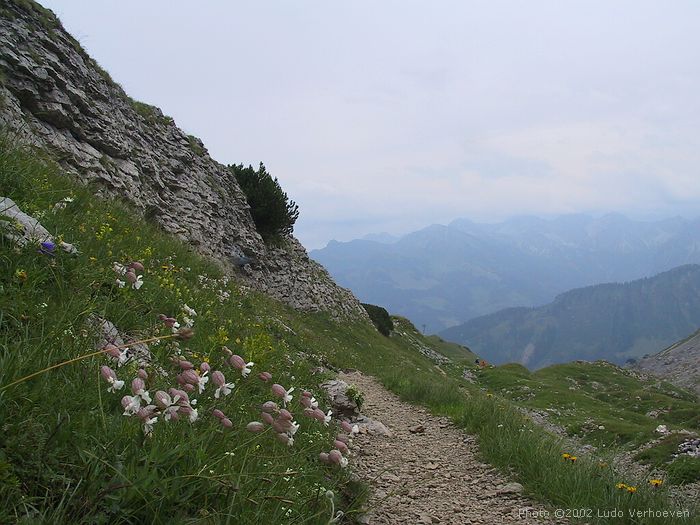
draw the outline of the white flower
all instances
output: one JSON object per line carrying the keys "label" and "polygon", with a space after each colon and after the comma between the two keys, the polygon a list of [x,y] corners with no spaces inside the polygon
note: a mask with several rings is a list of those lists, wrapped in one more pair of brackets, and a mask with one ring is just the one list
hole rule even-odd
{"label": "white flower", "polygon": [[127,272],[127,267],[117,262],[113,262],[113,269],[117,274],[122,276],[126,274]]}
{"label": "white flower", "polygon": [[290,394],[296,389],[293,387],[289,388],[291,389],[286,390],[285,394],[283,398],[283,401],[285,404],[291,402],[291,401],[293,398],[294,397]]}
{"label": "white flower", "polygon": [[124,385],[124,381],[115,379],[111,378],[113,379],[108,379],[109,384],[110,382],[110,387],[108,387],[107,391],[110,392],[115,392],[116,390],[120,390]]}
{"label": "white flower", "polygon": [[194,324],[194,320],[191,318],[187,316],[183,316],[183,322],[187,328],[192,328]]}
{"label": "white flower", "polygon": [[216,389],[215,394],[214,394],[216,399],[218,399],[221,395],[226,396],[228,396],[232,391],[235,385],[234,383],[224,383],[223,385]]}
{"label": "white flower", "polygon": [[204,372],[204,374],[198,377],[198,391],[200,395],[205,390],[205,386],[208,381],[209,381],[209,377],[207,377],[208,372]]}
{"label": "white flower", "polygon": [[342,457],[340,461],[340,466],[343,468],[347,467],[348,463],[348,459],[344,457]]}
{"label": "white flower", "polygon": [[117,284],[118,288],[124,288],[126,284],[126,282],[122,280],[118,279],[116,279],[115,283]]}
{"label": "white flower", "polygon": [[293,437],[290,436],[288,437],[287,446],[291,447],[292,445],[293,447],[294,441]]}
{"label": "white flower", "polygon": [[299,430],[300,426],[296,421],[294,421],[289,425],[291,425],[290,429],[287,432],[290,437],[296,434],[297,431]]}
{"label": "white flower", "polygon": [[137,395],[133,396],[125,396],[125,399],[129,399],[129,403],[124,407],[125,409],[123,415],[128,416],[132,415],[137,414],[141,407],[141,400],[140,396]]}
{"label": "white flower", "polygon": [[192,423],[196,421],[198,418],[198,410],[190,407],[189,417],[189,421]]}
{"label": "white flower", "polygon": [[310,407],[313,409],[318,408],[318,401],[314,398],[316,397],[311,397],[310,400]]}
{"label": "white flower", "polygon": [[153,426],[157,421],[157,416],[144,420],[144,433],[145,435],[149,435],[151,434],[153,430]]}
{"label": "white flower", "polygon": [[351,435],[355,435],[359,433],[359,426],[356,424],[352,426]]}
{"label": "white flower", "polygon": [[179,332],[178,331],[180,327],[180,324],[176,321],[173,325],[171,329],[173,333]]}
{"label": "white flower", "polygon": [[324,425],[327,426],[328,426],[332,418],[332,412],[333,411],[329,410],[324,418]]}
{"label": "white flower", "polygon": [[254,362],[248,362],[248,364],[247,362],[242,370],[241,368],[241,375],[245,378],[247,378],[251,371],[250,367],[254,366]]}
{"label": "white flower", "polygon": [[140,289],[143,284],[143,277],[142,275],[138,275],[136,281],[132,283],[132,288],[137,290]]}
{"label": "white flower", "polygon": [[185,303],[182,307],[182,311],[188,316],[192,317],[196,317],[197,316],[197,312],[186,304]]}

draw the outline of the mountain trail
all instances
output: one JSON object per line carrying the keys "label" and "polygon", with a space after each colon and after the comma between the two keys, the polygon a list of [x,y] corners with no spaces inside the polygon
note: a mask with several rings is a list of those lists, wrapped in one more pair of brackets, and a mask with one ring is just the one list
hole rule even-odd
{"label": "mountain trail", "polygon": [[363,414],[386,425],[391,435],[360,433],[356,438],[354,467],[361,479],[370,485],[369,512],[360,521],[369,524],[426,524],[435,523],[461,525],[490,524],[517,524],[568,523],[553,517],[553,512],[523,496],[522,486],[508,480],[491,466],[482,462],[478,457],[477,439],[456,428],[448,418],[431,415],[427,410],[404,402],[388,391],[374,378],[357,373],[343,373],[338,377],[364,394]]}

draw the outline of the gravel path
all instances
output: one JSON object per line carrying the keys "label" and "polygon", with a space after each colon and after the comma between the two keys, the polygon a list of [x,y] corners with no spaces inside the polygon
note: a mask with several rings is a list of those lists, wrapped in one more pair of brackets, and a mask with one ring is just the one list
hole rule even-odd
{"label": "gravel path", "polygon": [[478,459],[476,438],[468,435],[451,424],[450,419],[434,416],[422,408],[403,402],[372,378],[358,373],[341,374],[339,378],[364,393],[365,399],[362,410],[365,415],[384,424],[391,432],[390,436],[362,433],[355,438],[353,466],[360,477],[373,487],[369,502],[371,510],[363,522],[373,524],[395,524],[399,523],[420,524],[436,523],[462,525],[488,524],[492,525],[519,524],[566,523],[565,521],[536,517],[537,512],[546,517],[546,510],[539,504],[525,498],[520,494],[521,486],[506,479],[493,468]]}

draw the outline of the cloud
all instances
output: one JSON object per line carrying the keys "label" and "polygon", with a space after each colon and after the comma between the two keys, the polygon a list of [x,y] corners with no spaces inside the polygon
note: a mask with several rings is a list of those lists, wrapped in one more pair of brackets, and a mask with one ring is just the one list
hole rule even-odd
{"label": "cloud", "polygon": [[634,215],[692,213],[700,207],[700,98],[700,36],[695,27],[700,11],[698,2],[596,1],[575,4],[564,2],[447,1],[436,3],[405,1],[335,3],[317,2],[276,4],[225,2],[197,5],[159,0],[149,2],[117,1],[82,3],[48,0],[43,4],[57,10],[65,25],[134,97],[159,105],[189,132],[203,138],[213,156],[223,162],[265,163],[302,210],[296,233],[308,247],[317,247],[332,238],[350,239],[372,231],[405,232],[428,224],[465,216],[478,220],[498,220],[511,215],[617,211]]}

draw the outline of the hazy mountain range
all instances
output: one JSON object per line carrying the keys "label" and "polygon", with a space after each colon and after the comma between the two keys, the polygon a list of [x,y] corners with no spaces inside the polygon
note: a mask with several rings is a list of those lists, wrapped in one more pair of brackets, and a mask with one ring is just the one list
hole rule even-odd
{"label": "hazy mountain range", "polygon": [[532,368],[579,359],[589,360],[604,359],[618,364],[660,350],[700,328],[700,265],[687,265],[647,278],[625,283],[602,284],[573,290],[560,295],[552,303],[536,308],[511,308],[474,319],[441,332],[441,337],[467,346],[477,354],[493,363],[518,362]]}
{"label": "hazy mountain range", "polygon": [[570,215],[552,219],[521,217],[496,224],[479,224],[461,218],[446,226],[436,225],[396,238],[388,234],[375,234],[363,239],[346,242],[331,241],[325,248],[313,251],[309,254],[326,267],[338,283],[351,289],[362,301],[384,306],[392,313],[404,315],[429,332],[436,332],[479,316],[514,306],[533,306],[545,304],[561,293],[574,288],[607,282],[623,282],[650,276],[688,263],[700,263],[700,219],[674,218],[651,222],[634,221],[616,213],[597,218],[583,215]]}

